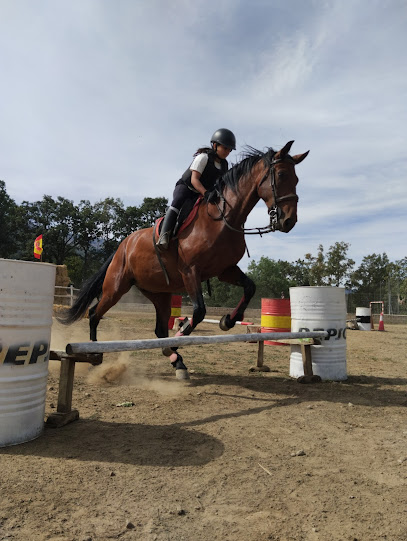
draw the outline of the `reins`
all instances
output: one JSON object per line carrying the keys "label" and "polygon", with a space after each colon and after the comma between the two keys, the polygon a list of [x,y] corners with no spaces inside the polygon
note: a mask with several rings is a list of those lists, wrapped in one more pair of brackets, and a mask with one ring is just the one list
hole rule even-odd
{"label": "reins", "polygon": [[223,211],[217,201],[215,204],[219,212],[219,217],[215,218],[209,214],[209,208],[208,211],[208,215],[216,221],[223,220],[223,223],[232,231],[246,235],[262,235],[270,232],[274,232],[281,216],[281,210],[278,206],[278,204],[284,201],[295,200],[298,202],[299,199],[297,194],[292,193],[278,197],[275,175],[275,170],[274,166],[279,163],[289,160],[295,163],[289,155],[287,157],[269,161],[268,168],[263,178],[259,184],[259,188],[270,176],[270,185],[272,189],[274,201],[274,205],[269,209],[268,213],[270,217],[270,223],[267,227],[244,228],[243,225],[238,229],[230,225],[226,217],[225,212],[226,204],[227,202],[222,193],[217,190],[218,195],[223,203]]}

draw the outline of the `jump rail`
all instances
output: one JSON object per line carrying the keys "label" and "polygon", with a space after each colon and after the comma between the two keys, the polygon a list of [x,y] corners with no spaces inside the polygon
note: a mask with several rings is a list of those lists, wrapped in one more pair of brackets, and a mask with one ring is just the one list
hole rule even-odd
{"label": "jump rail", "polygon": [[144,350],[148,349],[177,347],[190,345],[213,344],[236,342],[258,342],[257,366],[249,370],[269,371],[268,367],[263,365],[264,340],[279,341],[286,344],[297,344],[301,346],[304,369],[304,375],[297,379],[303,383],[309,383],[320,381],[319,376],[313,376],[311,354],[311,345],[320,343],[320,340],[327,337],[328,333],[324,331],[307,332],[253,333],[210,336],[187,336],[157,339],[116,341],[69,343],[66,347],[66,351],[50,351],[50,360],[56,360],[61,362],[59,389],[57,411],[49,415],[47,419],[47,425],[53,427],[63,426],[79,418],[79,413],[76,409],[72,409],[72,398],[75,366],[76,362],[85,362],[95,365],[101,364],[103,360],[103,353]]}
{"label": "jump rail", "polygon": [[311,332],[301,332],[259,333],[211,336],[206,336],[194,335],[156,339],[116,341],[84,342],[67,344],[66,349],[66,354],[93,353],[107,353],[150,349],[172,347],[179,347],[191,345],[213,344],[235,342],[258,342],[293,339],[318,338],[320,339],[328,336],[327,331],[315,331]]}

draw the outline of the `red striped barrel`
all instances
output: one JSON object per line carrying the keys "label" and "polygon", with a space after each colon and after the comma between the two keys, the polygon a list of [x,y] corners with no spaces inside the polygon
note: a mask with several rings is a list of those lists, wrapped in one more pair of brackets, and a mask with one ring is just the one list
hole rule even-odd
{"label": "red striped barrel", "polygon": [[172,295],[171,304],[171,315],[169,319],[168,325],[168,329],[171,330],[173,329],[174,325],[175,318],[177,318],[181,316],[182,296],[180,295]]}
{"label": "red striped barrel", "polygon": [[[263,298],[261,301],[261,333],[278,332],[291,332],[291,320],[290,299],[271,299]],[[264,343],[268,345],[286,345],[273,341],[265,341]]]}

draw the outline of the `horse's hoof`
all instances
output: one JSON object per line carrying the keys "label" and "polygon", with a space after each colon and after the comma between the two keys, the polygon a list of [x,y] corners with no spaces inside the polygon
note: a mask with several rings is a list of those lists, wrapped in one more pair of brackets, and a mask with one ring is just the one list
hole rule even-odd
{"label": "horse's hoof", "polygon": [[187,369],[176,369],[176,379],[181,380],[189,380],[190,378],[189,374]]}
{"label": "horse's hoof", "polygon": [[227,331],[234,327],[234,323],[231,322],[229,313],[228,315],[223,316],[220,321],[219,324],[220,329],[224,331]]}
{"label": "horse's hoof", "polygon": [[[170,358],[172,366],[178,371],[180,370],[187,371],[187,368],[183,362],[183,360],[182,356],[175,352],[173,352],[173,353],[175,357],[174,359],[172,356]],[[180,378],[183,379],[187,379],[185,378]]]}

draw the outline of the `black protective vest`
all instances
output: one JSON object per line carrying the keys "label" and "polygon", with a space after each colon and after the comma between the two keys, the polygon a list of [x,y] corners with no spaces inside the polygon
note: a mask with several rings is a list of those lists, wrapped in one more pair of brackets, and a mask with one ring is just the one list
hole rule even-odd
{"label": "black protective vest", "polygon": [[[208,154],[208,162],[199,180],[205,188],[207,190],[213,190],[216,180],[224,173],[228,170],[228,164],[227,160],[221,160],[221,169],[218,169],[215,165],[215,160],[216,154],[211,150]],[[196,190],[192,187],[191,181],[192,171],[188,168],[184,173],[181,178],[177,183],[178,184],[182,183],[186,185],[195,192]]]}

